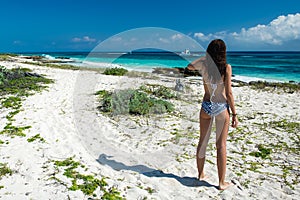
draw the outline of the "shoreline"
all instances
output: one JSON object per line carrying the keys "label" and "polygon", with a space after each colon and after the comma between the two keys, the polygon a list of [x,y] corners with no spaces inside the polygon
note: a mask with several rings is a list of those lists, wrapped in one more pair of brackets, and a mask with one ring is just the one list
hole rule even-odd
{"label": "shoreline", "polygon": [[[145,72],[153,72],[161,70],[168,71],[171,73],[177,70],[179,70],[181,74],[182,73],[184,68],[175,67],[171,68],[164,68],[158,67],[154,68],[144,67],[143,66],[139,67],[125,67],[119,64],[109,63],[102,63],[87,61],[80,61],[79,63],[77,59],[73,59],[70,57],[53,57],[45,53],[40,53],[36,54],[32,53],[32,55],[28,56],[22,56],[22,54],[17,54],[17,56],[22,58],[29,59],[33,59],[34,61],[38,61],[43,63],[56,64],[61,64],[74,65],[75,67],[86,68],[95,68],[95,69],[99,68],[101,69],[109,67],[119,67],[124,68],[130,71]],[[296,81],[292,79],[291,80],[287,79],[282,80],[284,79],[268,78],[260,78],[252,76],[247,76],[235,74],[233,74],[232,79],[237,81],[241,81],[247,83],[255,81],[275,82],[282,83],[289,83],[300,84],[300,81]],[[265,53],[270,53],[268,52],[262,52]],[[281,53],[283,52],[279,52],[277,53]],[[235,53],[237,52],[232,52]],[[286,52],[289,53],[291,52]]]}
{"label": "shoreline", "polygon": [[[236,185],[221,193],[217,188],[217,174],[215,140],[213,133],[208,146],[205,169],[210,177],[207,181],[196,181],[197,173],[195,159],[196,146],[199,138],[199,106],[203,92],[203,86],[198,77],[180,78],[185,86],[184,92],[177,98],[168,100],[175,105],[175,112],[171,114],[142,116],[132,115],[112,116],[98,111],[99,99],[93,94],[100,90],[114,91],[131,88],[136,89],[143,85],[153,86],[158,85],[173,89],[177,78],[150,73],[138,73],[125,76],[111,76],[102,74],[101,70],[78,70],[78,68],[60,68],[57,64],[53,67],[36,63],[24,64],[22,60],[0,61],[0,65],[9,68],[28,68],[53,80],[47,89],[23,99],[21,112],[15,114],[15,126],[32,126],[25,130],[26,137],[11,137],[0,134],[0,163],[6,163],[13,173],[0,178],[0,197],[6,199],[22,199],[26,198],[39,199],[76,199],[101,198],[105,191],[118,191],[122,197],[129,199],[192,199],[196,198],[235,199],[260,199],[264,198],[281,199],[296,199],[300,194],[300,181],[297,172],[299,164],[299,152],[300,104],[298,100],[299,92],[290,93],[283,90],[268,90],[254,89],[248,85],[233,88],[240,125],[237,129],[230,128],[227,144],[228,150],[227,179],[235,181]],[[94,195],[86,195],[80,190],[70,190],[73,179],[64,175],[68,162],[77,166],[74,170],[83,177],[90,174],[94,181],[105,179],[107,185],[94,191]],[[5,126],[9,110],[0,107],[0,124]],[[41,139],[30,142],[38,133]],[[83,183],[80,178],[78,184]]]}

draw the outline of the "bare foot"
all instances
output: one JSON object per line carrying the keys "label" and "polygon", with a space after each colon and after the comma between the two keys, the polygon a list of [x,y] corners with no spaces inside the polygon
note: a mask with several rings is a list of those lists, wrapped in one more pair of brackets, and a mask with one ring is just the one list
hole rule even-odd
{"label": "bare foot", "polygon": [[233,183],[229,182],[225,182],[224,184],[220,184],[219,186],[219,190],[225,190],[234,185]]}
{"label": "bare foot", "polygon": [[199,175],[198,178],[199,181],[204,181],[210,178],[209,177],[209,176],[202,174],[203,175]]}

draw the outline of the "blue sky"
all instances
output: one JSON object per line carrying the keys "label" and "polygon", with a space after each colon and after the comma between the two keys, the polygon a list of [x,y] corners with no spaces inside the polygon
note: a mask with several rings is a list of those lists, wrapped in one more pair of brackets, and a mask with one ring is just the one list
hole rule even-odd
{"label": "blue sky", "polygon": [[227,44],[229,50],[300,50],[300,0],[255,0],[249,1],[233,0],[229,1],[220,0],[208,1],[194,0],[190,1],[160,0],[102,0],[92,0],[78,1],[64,0],[24,1],[18,0],[10,1],[1,1],[0,14],[1,21],[0,42],[0,52],[28,52],[51,51],[90,51],[98,44],[110,37],[121,32],[136,28],[147,27],[159,27],[174,30],[191,37],[205,48],[211,39],[218,38],[224,39]]}

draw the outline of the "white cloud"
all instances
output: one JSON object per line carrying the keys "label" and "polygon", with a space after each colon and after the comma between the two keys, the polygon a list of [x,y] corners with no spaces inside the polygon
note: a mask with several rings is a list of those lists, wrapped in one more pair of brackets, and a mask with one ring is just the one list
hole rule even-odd
{"label": "white cloud", "polygon": [[254,27],[252,27],[248,29],[243,28],[240,33],[233,33],[232,35],[235,39],[243,41],[254,42],[264,42],[269,44],[278,45],[282,45],[284,42],[292,40],[299,39],[300,37],[300,14],[298,13],[294,15],[290,14],[286,16],[280,16],[275,19],[268,24],[266,25],[260,25],[260,24]]}
{"label": "white cloud", "polygon": [[92,38],[89,37],[89,36],[85,36],[81,38],[79,37],[72,38],[72,42],[96,42],[96,39]]}
{"label": "white cloud", "polygon": [[203,33],[199,32],[198,33],[194,33],[194,37],[200,40],[205,41],[207,40],[207,38]]}
{"label": "white cloud", "polygon": [[211,33],[206,35],[200,32],[196,33],[194,33],[194,37],[204,42],[209,41],[213,39],[219,38],[224,39],[226,37],[227,33],[226,31],[221,31],[223,32],[218,32],[213,34]]}
{"label": "white cloud", "polygon": [[281,46],[295,40],[300,40],[300,13],[295,14],[291,14],[279,16],[268,24],[264,25],[265,24],[259,24],[256,26],[248,28],[243,28],[238,32],[233,32],[229,33],[224,31],[225,32],[210,33],[206,35],[200,32],[198,33],[194,33],[194,38],[195,38],[203,42],[209,41],[213,39],[218,38],[224,39],[236,44],[240,43],[243,44],[255,45],[254,44],[262,45],[264,44],[276,46]]}
{"label": "white cloud", "polygon": [[159,42],[165,43],[169,43],[171,42],[167,39],[165,38],[159,38]]}
{"label": "white cloud", "polygon": [[72,39],[72,42],[80,42],[81,40],[81,38],[76,37]]}
{"label": "white cloud", "polygon": [[88,42],[95,42],[96,40],[97,39],[91,38],[88,36],[84,36],[83,39],[83,41]]}
{"label": "white cloud", "polygon": [[175,34],[171,36],[171,39],[174,40],[179,40],[183,38],[183,35],[178,33],[179,34]]}

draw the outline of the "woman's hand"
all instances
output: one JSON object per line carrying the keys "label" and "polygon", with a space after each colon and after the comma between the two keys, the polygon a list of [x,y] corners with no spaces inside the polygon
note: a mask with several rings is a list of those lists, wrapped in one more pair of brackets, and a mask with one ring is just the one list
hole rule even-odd
{"label": "woman's hand", "polygon": [[238,125],[238,119],[236,115],[233,115],[232,118],[232,125],[230,125],[234,128],[236,128]]}

